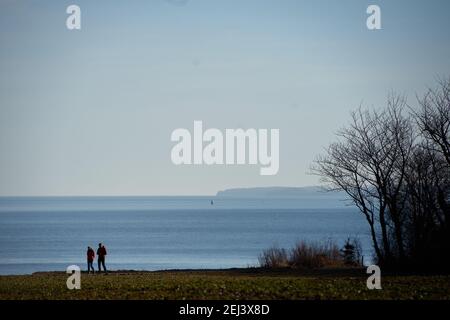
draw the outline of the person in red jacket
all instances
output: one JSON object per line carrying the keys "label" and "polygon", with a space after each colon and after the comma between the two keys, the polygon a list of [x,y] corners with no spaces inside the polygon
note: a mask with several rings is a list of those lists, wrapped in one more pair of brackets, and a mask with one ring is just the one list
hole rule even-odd
{"label": "person in red jacket", "polygon": [[101,244],[103,243],[99,243],[99,246],[97,250],[98,264],[98,271],[101,272],[101,266],[103,266],[104,272],[107,273],[106,267],[105,264],[105,256],[107,255],[106,248]]}
{"label": "person in red jacket", "polygon": [[88,274],[89,274],[92,268],[92,272],[95,273],[95,270],[93,266],[93,262],[95,257],[95,253],[93,249],[92,248],[88,246],[87,251],[87,256]]}

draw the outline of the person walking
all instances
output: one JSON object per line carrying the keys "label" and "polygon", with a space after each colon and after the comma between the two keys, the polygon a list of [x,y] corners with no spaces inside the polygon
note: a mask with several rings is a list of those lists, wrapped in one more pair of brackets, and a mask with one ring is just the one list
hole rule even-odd
{"label": "person walking", "polygon": [[107,272],[107,270],[105,264],[105,257],[107,254],[105,246],[104,247],[100,242],[97,251],[98,267],[98,271],[101,272],[101,266],[103,266],[103,269],[106,274]]}
{"label": "person walking", "polygon": [[88,245],[87,252],[87,256],[88,274],[89,274],[92,268],[92,273],[95,273],[95,270],[93,266],[93,262],[95,257],[95,253],[93,249],[89,246]]}

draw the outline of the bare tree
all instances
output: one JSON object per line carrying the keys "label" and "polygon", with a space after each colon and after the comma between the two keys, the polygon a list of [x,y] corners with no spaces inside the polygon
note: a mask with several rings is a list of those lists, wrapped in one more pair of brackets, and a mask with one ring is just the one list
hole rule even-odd
{"label": "bare tree", "polygon": [[420,131],[424,138],[433,143],[428,146],[435,145],[435,150],[443,154],[448,164],[450,165],[450,78],[439,80],[437,89],[429,89],[423,97],[418,99],[420,109],[417,111],[413,111]]}
{"label": "bare tree", "polygon": [[441,268],[446,266],[448,262],[448,252],[450,252],[450,241],[448,231],[448,223],[449,219],[448,208],[448,199],[450,195],[450,171],[443,154],[435,151],[430,145],[429,141],[421,141],[415,148],[407,169],[405,177],[406,182],[405,197],[407,207],[406,211],[408,214],[406,224],[408,251],[410,261],[422,269],[431,266]]}
{"label": "bare tree", "polygon": [[374,248],[379,264],[399,268],[408,267],[449,271],[450,264],[450,79],[439,81],[437,89],[430,89],[423,97],[418,99],[419,109],[410,108],[409,114],[405,113],[406,99],[400,95],[391,94],[388,99],[386,108],[379,111],[371,111],[359,109],[353,113],[350,124],[338,132],[338,141],[331,144],[323,155],[317,158],[312,168],[313,172],[321,176],[329,190],[344,190],[368,221]]}
{"label": "bare tree", "polygon": [[[363,111],[361,108],[352,114],[352,120],[349,126],[338,132],[339,141],[330,145],[325,154],[317,158],[312,169],[314,173],[319,174],[330,190],[336,189],[345,191],[352,201],[360,210],[369,224],[374,249],[380,263],[391,263],[393,259],[397,255],[401,258],[405,257],[403,232],[404,214],[403,190],[405,172],[413,144],[413,135],[411,119],[403,115],[407,100],[403,97],[393,94],[389,96],[387,108],[381,111]],[[395,240],[395,245],[391,240],[391,234]],[[380,231],[382,238],[377,237]]]}

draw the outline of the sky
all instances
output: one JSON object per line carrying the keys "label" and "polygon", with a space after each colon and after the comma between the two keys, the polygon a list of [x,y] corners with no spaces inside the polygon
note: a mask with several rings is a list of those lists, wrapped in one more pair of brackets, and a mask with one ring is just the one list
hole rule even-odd
{"label": "sky", "polygon": [[[408,96],[409,103],[414,104],[415,96],[434,84],[437,77],[450,75],[450,1],[382,1],[344,0],[340,1],[248,0],[52,1],[0,0],[0,196],[53,195],[206,195],[231,187],[306,186],[318,184],[318,177],[310,174],[310,167],[314,159],[335,137],[335,132],[349,122],[349,113],[361,104],[370,108],[382,108],[391,89]],[[170,140],[172,130],[185,127],[192,132],[194,120],[202,120],[205,128],[280,129],[280,167],[277,175],[260,176],[259,165],[223,166],[175,166],[169,156],[175,143]],[[368,30],[366,9],[371,3],[381,7],[381,30]],[[68,30],[66,7],[76,3],[81,9],[81,30]]]}

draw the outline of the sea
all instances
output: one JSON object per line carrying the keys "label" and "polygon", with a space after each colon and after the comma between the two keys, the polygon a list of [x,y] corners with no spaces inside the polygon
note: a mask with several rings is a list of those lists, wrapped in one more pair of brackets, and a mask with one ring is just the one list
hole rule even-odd
{"label": "sea", "polygon": [[258,266],[258,257],[265,248],[278,247],[289,249],[302,240],[318,243],[328,241],[336,242],[341,247],[347,238],[357,238],[361,244],[365,263],[370,263],[372,252],[369,231],[365,219],[354,207],[332,201],[317,200],[305,201],[293,199],[235,198],[222,198],[213,196],[183,197],[0,197],[0,275],[29,274],[41,271],[65,271],[69,265],[77,265],[86,270],[86,251],[88,245],[96,250],[98,243],[103,243],[107,250],[106,265],[109,270],[148,270],[237,268]]}

